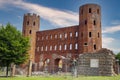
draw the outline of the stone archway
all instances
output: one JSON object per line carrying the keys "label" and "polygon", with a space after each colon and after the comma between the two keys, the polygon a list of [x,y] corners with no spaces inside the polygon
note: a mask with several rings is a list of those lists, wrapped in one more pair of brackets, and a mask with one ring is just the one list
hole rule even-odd
{"label": "stone archway", "polygon": [[48,58],[44,60],[43,65],[44,71],[48,71],[49,69],[50,58],[49,60]]}
{"label": "stone archway", "polygon": [[63,60],[61,58],[57,58],[54,60],[54,64],[55,72],[61,71],[63,66]]}

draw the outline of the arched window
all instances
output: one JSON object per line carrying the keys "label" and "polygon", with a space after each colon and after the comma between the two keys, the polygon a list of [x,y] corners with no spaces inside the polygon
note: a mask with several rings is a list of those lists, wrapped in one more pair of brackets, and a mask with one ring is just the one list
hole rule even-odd
{"label": "arched window", "polygon": [[57,38],[57,34],[56,33],[55,38]]}
{"label": "arched window", "polygon": [[65,38],[67,38],[67,33],[65,33]]}
{"label": "arched window", "polygon": [[52,50],[52,46],[50,46],[50,52]]}
{"label": "arched window", "polygon": [[77,51],[78,47],[78,43],[75,44],[75,48]]}
{"label": "arched window", "polygon": [[75,36],[78,37],[78,32],[75,32]]}
{"label": "arched window", "polygon": [[72,37],[72,32],[70,32],[70,37]]}
{"label": "arched window", "polygon": [[46,41],[48,38],[48,36],[46,36]]}
{"label": "arched window", "polygon": [[44,40],[44,37],[42,35],[42,40]]}
{"label": "arched window", "polygon": [[62,34],[60,34],[60,38],[62,38]]}
{"label": "arched window", "polygon": [[59,49],[60,50],[62,50],[62,46],[60,44]]}
{"label": "arched window", "polygon": [[43,51],[43,45],[41,48],[41,51]]}
{"label": "arched window", "polygon": [[65,43],[64,48],[64,50],[67,50],[67,45]]}
{"label": "arched window", "polygon": [[50,37],[52,40],[52,35]]}
{"label": "arched window", "polygon": [[54,50],[57,50],[57,45],[55,45]]}
{"label": "arched window", "polygon": [[46,52],[48,48],[46,45]]}
{"label": "arched window", "polygon": [[72,44],[70,44],[70,50],[72,50]]}

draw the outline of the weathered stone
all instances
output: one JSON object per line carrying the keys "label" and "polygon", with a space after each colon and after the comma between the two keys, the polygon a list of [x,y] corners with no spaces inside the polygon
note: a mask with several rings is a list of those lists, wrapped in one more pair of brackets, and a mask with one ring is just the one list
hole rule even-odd
{"label": "weathered stone", "polygon": [[[83,54],[79,56],[79,59],[78,64],[79,62],[78,69],[78,74],[81,75],[97,76],[110,76],[114,75],[115,72],[113,67],[115,62],[115,56],[112,51],[111,51],[107,49],[101,49],[101,50],[95,53],[91,53],[90,55],[90,53],[86,54]],[[90,60],[92,59],[98,59],[99,61],[99,67],[90,67]],[[90,59],[85,59],[88,58]],[[104,58],[105,57],[107,58]]]}

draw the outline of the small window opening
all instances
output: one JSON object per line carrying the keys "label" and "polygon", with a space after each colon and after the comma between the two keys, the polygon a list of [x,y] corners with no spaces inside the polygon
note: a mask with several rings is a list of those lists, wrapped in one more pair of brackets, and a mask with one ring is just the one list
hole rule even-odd
{"label": "small window opening", "polygon": [[92,37],[92,33],[90,31],[89,33],[89,37]]}
{"label": "small window opening", "polygon": [[33,22],[33,26],[35,26],[35,22]]}
{"label": "small window opening", "polygon": [[99,35],[99,31],[98,34],[98,39],[100,36]]}
{"label": "small window opening", "polygon": [[84,43],[84,45],[87,45],[87,43]]}
{"label": "small window opening", "polygon": [[85,25],[87,25],[87,20],[85,20]]}
{"label": "small window opening", "polygon": [[96,50],[96,45],[94,45],[94,50]]}
{"label": "small window opening", "polygon": [[29,33],[31,34],[32,32],[30,29]]}
{"label": "small window opening", "polygon": [[93,12],[92,11],[90,7],[89,9],[89,13]]}
{"label": "small window opening", "polygon": [[94,25],[96,25],[96,21],[95,20],[93,21]]}

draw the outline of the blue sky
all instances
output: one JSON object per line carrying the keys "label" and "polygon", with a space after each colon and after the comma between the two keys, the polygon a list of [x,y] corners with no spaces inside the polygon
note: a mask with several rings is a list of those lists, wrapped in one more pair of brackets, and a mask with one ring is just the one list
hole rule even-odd
{"label": "blue sky", "polygon": [[76,25],[78,25],[79,7],[84,4],[89,3],[95,3],[100,5],[102,9],[102,29],[103,43],[103,47],[111,49],[115,53],[116,53],[120,52],[120,7],[119,9],[120,4],[120,0],[83,0],[0,0],[0,25],[2,24],[4,25],[9,22],[15,26],[18,28],[16,29],[22,30],[23,15],[26,13],[35,13],[41,16],[40,23],[40,30],[45,30],[57,28],[69,26]]}

